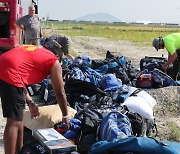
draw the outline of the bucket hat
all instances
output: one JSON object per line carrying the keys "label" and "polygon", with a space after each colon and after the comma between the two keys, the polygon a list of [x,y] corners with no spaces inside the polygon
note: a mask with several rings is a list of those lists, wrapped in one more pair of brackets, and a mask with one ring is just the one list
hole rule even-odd
{"label": "bucket hat", "polygon": [[122,83],[123,82],[119,81],[118,80],[114,74],[108,73],[109,74],[105,74],[102,79],[100,83],[100,85],[103,91],[114,91],[119,89],[122,88]]}

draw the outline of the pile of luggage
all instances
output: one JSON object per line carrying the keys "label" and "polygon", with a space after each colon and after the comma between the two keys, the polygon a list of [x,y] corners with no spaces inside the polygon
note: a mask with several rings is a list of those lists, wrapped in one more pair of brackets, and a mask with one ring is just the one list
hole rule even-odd
{"label": "pile of luggage", "polygon": [[[165,61],[165,59],[157,63],[151,65],[147,65],[145,59],[140,61],[140,70],[133,65],[123,56],[119,57],[115,56],[109,51],[107,51],[105,60],[93,60],[86,56],[76,57],[73,62],[67,58],[62,59],[63,78],[65,83],[65,89],[67,96],[69,107],[75,110],[76,112],[70,120],[70,129],[66,133],[63,129],[63,126],[60,121],[54,124],[53,126],[57,131],[76,144],[78,148],[77,151],[84,154],[91,153],[104,153],[102,152],[111,153],[125,153],[129,152],[136,153],[148,153],[153,152],[158,153],[170,153],[173,149],[171,146],[167,147],[165,143],[161,143],[155,140],[157,133],[157,128],[153,111],[153,109],[157,102],[154,99],[150,94],[146,92],[143,88],[156,88],[168,86],[175,86],[178,84],[170,78],[167,74],[157,69],[160,62]],[[44,102],[43,106],[57,104],[54,92],[49,78],[47,78],[38,84],[29,86],[28,89],[31,95],[38,95],[40,99]],[[176,146],[175,143],[169,142],[168,145]]]}

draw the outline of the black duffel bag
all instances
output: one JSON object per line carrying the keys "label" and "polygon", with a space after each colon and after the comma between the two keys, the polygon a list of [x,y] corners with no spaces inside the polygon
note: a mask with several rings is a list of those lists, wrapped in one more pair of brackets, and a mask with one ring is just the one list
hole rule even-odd
{"label": "black duffel bag", "polygon": [[149,71],[151,71],[155,69],[153,68],[161,69],[162,65],[166,63],[167,62],[167,58],[161,57],[151,57],[145,56],[145,58],[142,58],[140,61],[140,71],[142,71],[146,69]]}

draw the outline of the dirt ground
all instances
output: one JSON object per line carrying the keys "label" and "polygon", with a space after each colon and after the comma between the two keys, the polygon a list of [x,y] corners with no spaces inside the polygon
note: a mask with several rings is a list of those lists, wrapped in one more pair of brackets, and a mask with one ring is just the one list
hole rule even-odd
{"label": "dirt ground", "polygon": [[[85,37],[74,37],[76,38],[72,38],[73,43],[72,45],[72,49],[76,54],[81,56],[84,55],[88,56],[93,59],[104,59],[106,54],[107,50],[111,51],[114,55],[120,56],[124,56],[129,60],[131,60],[132,64],[138,67],[139,67],[139,63],[140,59],[145,57],[146,56],[161,56],[163,53],[166,58],[167,54],[166,51],[161,50],[163,51],[158,52],[152,47],[139,47],[135,46],[132,42],[128,41],[124,41],[120,40],[116,41],[111,41],[107,39],[103,38]],[[157,103],[157,104],[154,108],[154,117],[155,115],[158,130],[158,134],[157,138],[159,139],[163,139],[180,141],[180,138],[174,138],[174,137],[169,128],[169,124],[173,122],[175,123],[177,128],[180,129],[180,86],[176,86],[178,87],[169,87],[157,89],[152,89],[147,91],[156,99]],[[0,127],[0,154],[4,153],[3,142],[3,133],[5,125],[5,120],[2,116],[2,111],[0,107],[0,122],[1,120]]]}

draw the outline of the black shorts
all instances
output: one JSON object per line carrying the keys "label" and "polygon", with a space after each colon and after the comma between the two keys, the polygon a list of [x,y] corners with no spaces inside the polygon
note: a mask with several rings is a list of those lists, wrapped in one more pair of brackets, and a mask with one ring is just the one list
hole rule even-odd
{"label": "black shorts", "polygon": [[22,121],[23,119],[23,111],[25,108],[25,97],[24,88],[17,87],[9,84],[1,80],[0,81],[0,91],[1,101],[2,105],[3,117],[11,118],[18,121]]}

